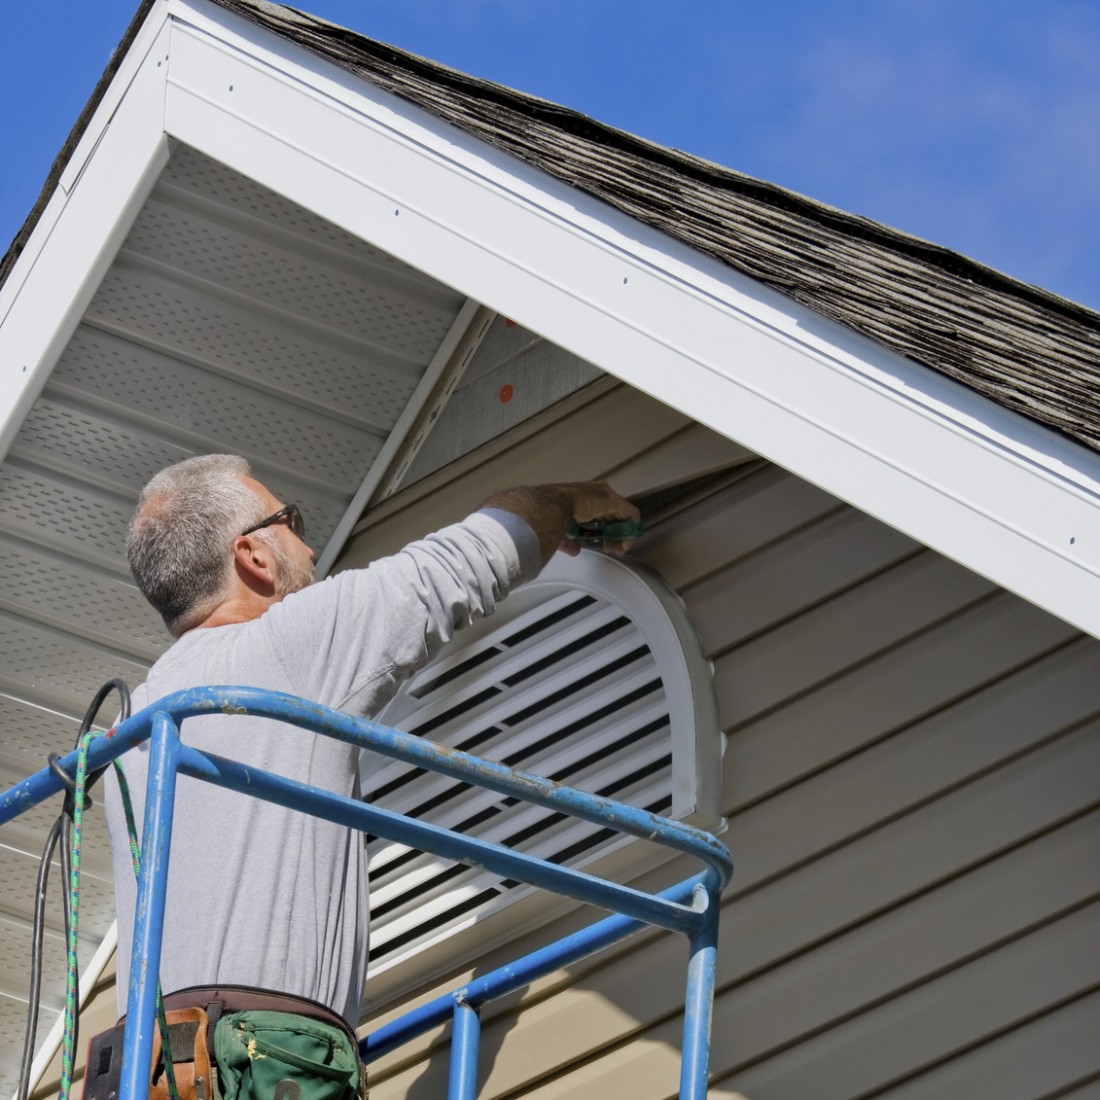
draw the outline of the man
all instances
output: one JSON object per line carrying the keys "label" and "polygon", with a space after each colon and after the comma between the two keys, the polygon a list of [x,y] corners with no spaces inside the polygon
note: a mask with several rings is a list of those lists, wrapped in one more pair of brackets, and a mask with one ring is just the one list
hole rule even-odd
{"label": "man", "polygon": [[[297,508],[276,499],[235,455],[196,457],[162,471],[144,488],[131,524],[127,550],[135,580],[177,639],[134,693],[134,711],[175,690],[202,685],[245,685],[284,691],[367,717],[376,714],[402,683],[464,624],[491,612],[513,587],[534,577],[562,544],[570,522],[638,518],[638,510],[603,483],[540,486],[498,492],[475,514],[361,570],[349,570],[313,586],[313,558]],[[343,827],[181,776],[178,781],[161,966],[164,994],[192,987],[243,986],[292,995],[327,1007],[355,1028],[366,965],[368,906],[362,839]],[[357,794],[357,750],[336,740],[261,718],[212,716],[188,720],[182,731],[187,744],[345,795]],[[112,843],[119,923],[118,994],[124,1012],[136,890],[117,785],[108,772],[107,811]],[[140,824],[148,754],[145,746],[122,757]]]}

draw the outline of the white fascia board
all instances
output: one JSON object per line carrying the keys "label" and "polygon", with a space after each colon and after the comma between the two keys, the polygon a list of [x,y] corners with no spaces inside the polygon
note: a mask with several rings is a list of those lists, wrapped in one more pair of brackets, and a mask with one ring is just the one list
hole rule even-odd
{"label": "white fascia board", "polygon": [[0,460],[5,456],[170,154],[163,121],[169,31],[163,6],[153,8],[72,155],[55,190],[0,292]]}
{"label": "white fascia board", "polygon": [[586,195],[497,151],[280,38],[200,0],[169,0],[176,17],[166,107],[168,132],[501,313],[1094,635],[1100,636],[1100,457],[840,326]]}

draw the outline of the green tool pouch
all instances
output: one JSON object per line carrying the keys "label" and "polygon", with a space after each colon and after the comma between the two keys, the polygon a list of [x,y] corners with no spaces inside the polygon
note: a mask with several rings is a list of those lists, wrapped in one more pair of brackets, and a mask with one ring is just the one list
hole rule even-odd
{"label": "green tool pouch", "polygon": [[271,1011],[250,1010],[226,1014],[218,1021],[215,1032],[215,1053],[221,1079],[223,1100],[353,1100],[360,1084],[357,1054],[348,1037],[341,1030],[318,1020],[295,1014]]}

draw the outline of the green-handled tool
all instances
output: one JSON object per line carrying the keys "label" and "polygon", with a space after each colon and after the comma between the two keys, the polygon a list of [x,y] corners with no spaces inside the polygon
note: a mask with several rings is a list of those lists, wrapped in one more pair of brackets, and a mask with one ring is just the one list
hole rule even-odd
{"label": "green-handled tool", "polygon": [[595,520],[581,523],[573,522],[566,531],[566,537],[581,544],[601,544],[605,542],[619,542],[635,539],[643,533],[644,527],[640,521],[632,520]]}
{"label": "green-handled tool", "polygon": [[673,514],[689,500],[720,485],[727,484],[732,477],[746,476],[762,466],[762,461],[738,461],[727,466],[676,482],[649,493],[633,496],[632,500],[644,520],[599,520],[571,523],[565,536],[581,545],[599,546],[605,543],[625,542],[636,539],[645,532],[645,525],[652,520],[659,522],[669,514]]}

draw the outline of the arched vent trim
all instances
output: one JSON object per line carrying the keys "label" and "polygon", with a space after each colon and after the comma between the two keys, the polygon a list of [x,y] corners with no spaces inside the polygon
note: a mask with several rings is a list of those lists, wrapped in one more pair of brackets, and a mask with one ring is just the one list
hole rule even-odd
{"label": "arched vent trim", "polygon": [[[378,720],[458,749],[657,812],[683,817],[699,810],[698,782],[683,782],[685,744],[692,776],[696,776],[700,709],[715,749],[719,744],[708,670],[697,653],[684,652],[690,634],[679,603],[658,580],[620,561],[586,551],[577,559],[556,559],[537,581],[514,594],[495,616],[464,631],[402,689]],[[362,769],[364,798],[374,804],[556,862],[580,866],[630,842],[598,827],[400,763],[367,756]],[[371,969],[375,974],[506,906],[529,891],[528,887],[387,841],[371,839],[368,846],[371,886]]]}

